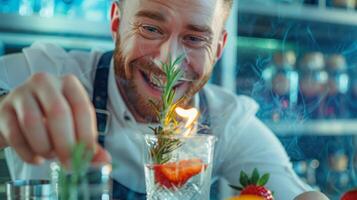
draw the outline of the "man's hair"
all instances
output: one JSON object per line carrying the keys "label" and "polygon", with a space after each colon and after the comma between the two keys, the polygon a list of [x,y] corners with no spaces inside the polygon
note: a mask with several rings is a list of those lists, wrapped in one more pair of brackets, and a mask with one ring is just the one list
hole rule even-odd
{"label": "man's hair", "polygon": [[[233,5],[233,1],[235,0],[223,0],[225,5],[227,9],[226,17],[228,17],[229,14]],[[125,0],[114,0],[112,1],[119,2],[121,3],[122,2]],[[122,6],[119,6],[120,9],[122,9]],[[118,4],[120,5],[122,4]]]}
{"label": "man's hair", "polygon": [[[230,10],[231,9],[233,4],[233,0],[224,0],[224,3],[228,6],[226,7]],[[119,2],[121,1],[125,1],[123,0],[113,0]]]}
{"label": "man's hair", "polygon": [[224,2],[224,6],[226,10],[225,13],[224,22],[226,22],[230,13],[232,9],[233,4],[233,0],[223,0]]}
{"label": "man's hair", "polygon": [[227,8],[231,9],[233,4],[233,0],[224,0],[224,3],[229,7]]}

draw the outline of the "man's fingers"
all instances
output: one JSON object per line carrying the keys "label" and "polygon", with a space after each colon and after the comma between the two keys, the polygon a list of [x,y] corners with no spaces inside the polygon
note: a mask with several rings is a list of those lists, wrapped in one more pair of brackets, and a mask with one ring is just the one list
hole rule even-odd
{"label": "man's fingers", "polygon": [[73,122],[72,114],[69,106],[66,100],[61,93],[61,86],[60,82],[56,78],[52,78],[48,75],[39,73],[33,76],[32,80],[33,86],[33,91],[37,98],[44,115],[46,119],[48,132],[53,143],[53,147],[56,154],[62,163],[67,162],[70,156],[70,151],[72,147],[75,143],[75,138]]}
{"label": "man's fingers", "polygon": [[72,75],[68,75],[63,78],[63,85],[62,87],[63,93],[69,104],[71,109],[74,122],[75,131],[78,142],[84,142],[87,146],[90,149],[94,152],[97,134],[96,125],[96,121],[95,112],[93,106],[90,101],[85,90],[77,78]]}
{"label": "man's fingers", "polygon": [[3,112],[3,114],[0,119],[0,126],[3,133],[3,137],[4,137],[8,145],[10,145],[24,161],[33,164],[39,164],[44,160],[38,156],[36,156],[34,152],[33,152],[23,136],[23,134],[20,127],[19,128],[19,123],[15,112],[16,111],[11,108],[7,108],[10,109],[6,112]]}
{"label": "man's fingers", "polygon": [[[78,142],[84,142],[91,151],[96,152],[96,138],[97,136],[95,111],[85,90],[77,78],[71,75],[66,76],[61,80],[47,74],[41,73],[32,76],[25,85],[21,86],[12,92],[11,102],[8,103],[13,112],[1,111],[0,122],[0,131],[5,142],[16,150],[23,160],[30,163],[37,163],[46,158],[53,158],[55,155],[64,164],[68,163],[73,146]],[[101,150],[95,160],[107,162],[108,158],[108,154]],[[1,110],[7,107],[2,105]]]}
{"label": "man's fingers", "polygon": [[32,94],[28,91],[22,91],[22,98],[14,99],[14,106],[22,133],[24,134],[23,136],[25,137],[27,142],[30,146],[33,152],[41,156],[44,156],[50,153],[52,148],[44,123],[43,117],[40,109],[37,103]]}

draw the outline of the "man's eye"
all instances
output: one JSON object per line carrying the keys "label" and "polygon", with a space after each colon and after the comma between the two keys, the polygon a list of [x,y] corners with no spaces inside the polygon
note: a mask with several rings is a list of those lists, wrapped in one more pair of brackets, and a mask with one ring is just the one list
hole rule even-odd
{"label": "man's eye", "polygon": [[152,26],[143,26],[143,29],[149,32],[155,33],[159,33],[159,30],[156,28]]}
{"label": "man's eye", "polygon": [[195,47],[199,47],[203,46],[206,42],[206,39],[204,37],[196,36],[189,35],[189,36],[184,37],[184,39],[185,43],[186,43],[191,46]]}
{"label": "man's eye", "polygon": [[142,36],[148,39],[156,39],[160,38],[163,34],[160,29],[154,26],[148,25],[142,25],[140,28],[141,32],[140,30]]}

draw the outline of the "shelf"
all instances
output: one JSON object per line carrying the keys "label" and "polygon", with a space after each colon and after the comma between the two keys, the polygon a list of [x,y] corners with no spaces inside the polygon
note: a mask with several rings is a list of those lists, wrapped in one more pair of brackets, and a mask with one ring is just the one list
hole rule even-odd
{"label": "shelf", "polygon": [[334,8],[311,6],[307,5],[289,4],[278,4],[274,3],[268,4],[260,3],[262,4],[252,3],[240,2],[238,6],[238,33],[242,36],[250,36],[288,40],[294,40],[294,41],[305,38],[308,38],[319,41],[348,42],[353,42],[357,40],[357,11]]}
{"label": "shelf", "polygon": [[48,42],[60,45],[65,48],[78,49],[90,49],[94,48],[105,49],[113,49],[114,45],[112,41],[108,22],[103,22],[103,23],[57,17],[53,18],[45,18],[37,16],[21,16],[13,14],[0,14],[0,40],[6,45],[27,46],[36,41]]}
{"label": "shelf", "polygon": [[281,136],[296,136],[303,135],[326,136],[332,136],[353,135],[357,135],[357,120],[311,120],[307,121],[299,122],[291,121],[281,121],[279,122],[265,121],[265,123],[276,135]]}

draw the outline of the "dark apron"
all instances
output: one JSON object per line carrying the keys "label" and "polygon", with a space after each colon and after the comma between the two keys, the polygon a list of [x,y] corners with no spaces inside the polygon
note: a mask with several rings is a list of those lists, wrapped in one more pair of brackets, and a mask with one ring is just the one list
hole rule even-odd
{"label": "dark apron", "polygon": [[[109,128],[108,124],[110,114],[107,110],[108,88],[108,79],[109,71],[111,60],[113,56],[113,52],[111,51],[103,54],[100,59],[97,66],[95,75],[93,97],[92,101],[96,109],[96,113],[98,134],[98,141],[101,146],[105,147],[104,145],[105,137]],[[113,199],[128,200],[146,200],[146,194],[142,193],[136,192],[126,187],[120,183],[113,179]],[[200,120],[200,124],[210,128],[210,120],[207,103],[207,99],[202,89],[199,93],[200,101],[200,111],[201,115]],[[203,134],[209,134],[209,129],[203,129],[198,133]]]}

